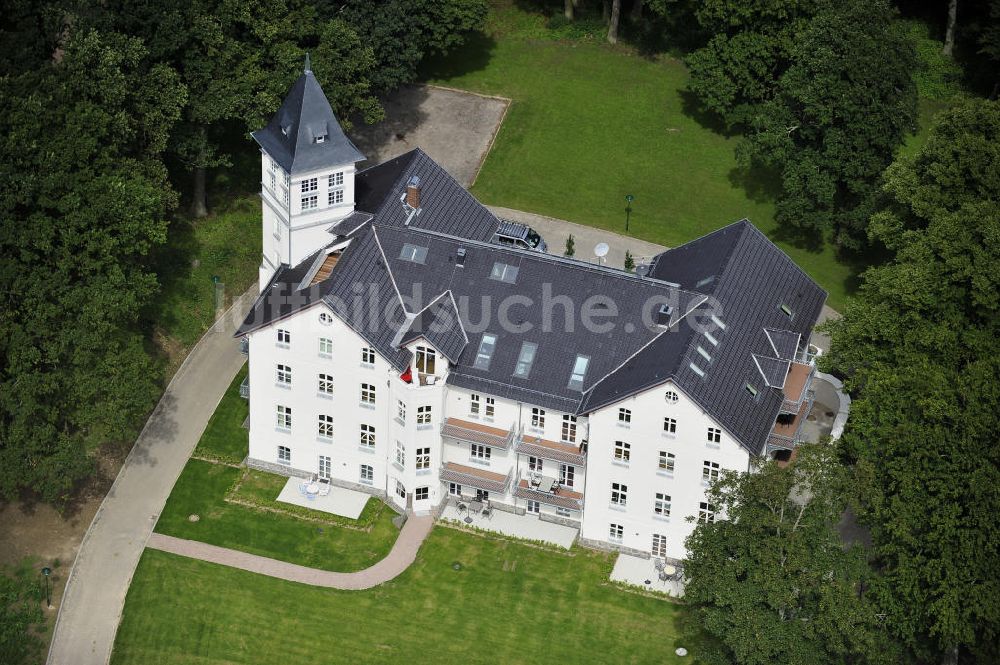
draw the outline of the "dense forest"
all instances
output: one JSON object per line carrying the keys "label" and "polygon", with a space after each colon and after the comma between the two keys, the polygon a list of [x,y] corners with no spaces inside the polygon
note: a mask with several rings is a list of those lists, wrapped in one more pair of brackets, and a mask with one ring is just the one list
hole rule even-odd
{"label": "dense forest", "polygon": [[[921,2],[877,0],[565,0],[539,6],[553,25],[598,20],[608,42],[684,58],[697,111],[741,139],[736,149],[742,168],[778,184],[776,217],[784,233],[805,244],[829,241],[864,265],[858,293],[839,319],[827,325],[833,344],[821,367],[843,379],[854,400],[849,426],[835,446],[804,447],[796,463],[783,469],[763,462],[756,473],[725,477],[710,491],[734,520],[699,525],[689,543],[688,603],[707,644],[704,663],[1000,663],[1000,341],[1000,0]],[[94,469],[94,453],[109,441],[130,441],[163,389],[162,361],[152,343],[148,309],[163,284],[156,262],[179,215],[206,215],[213,181],[208,175],[233,163],[234,147],[274,111],[308,54],[338,116],[374,124],[384,117],[379,95],[418,79],[421,62],[458,47],[485,23],[487,0],[271,0],[147,2],[2,0],[0,66],[0,290],[0,498],[11,502],[28,490],[51,504],[65,502]],[[931,24],[944,45],[936,59],[954,73],[926,140],[915,150],[901,149],[915,129],[926,66],[901,16]],[[835,522],[850,508],[871,535],[870,548],[840,543]]]}

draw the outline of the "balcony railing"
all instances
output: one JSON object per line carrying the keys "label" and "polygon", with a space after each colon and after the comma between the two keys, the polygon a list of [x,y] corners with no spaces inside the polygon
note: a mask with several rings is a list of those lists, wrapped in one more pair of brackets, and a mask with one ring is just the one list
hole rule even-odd
{"label": "balcony railing", "polygon": [[439,475],[440,479],[445,482],[453,482],[458,484],[501,494],[506,492],[511,479],[511,471],[505,475],[449,462],[441,468]]}
{"label": "balcony railing", "polygon": [[583,510],[583,494],[573,491],[558,483],[556,479],[544,476],[533,475],[523,478],[519,474],[514,485],[514,496],[572,510]]}
{"label": "balcony railing", "polygon": [[513,428],[506,430],[452,418],[448,418],[441,428],[441,435],[471,443],[479,444],[501,449],[509,449],[513,442],[515,435]]}
{"label": "balcony railing", "polygon": [[240,345],[240,352],[244,355],[249,355],[249,338],[246,336],[242,336],[239,341]]}
{"label": "balcony railing", "polygon": [[549,441],[538,437],[521,434],[515,441],[515,448],[516,452],[534,457],[538,457],[578,466],[586,466],[586,456],[578,445]]}
{"label": "balcony railing", "polygon": [[797,408],[795,417],[789,423],[780,423],[776,421],[767,440],[767,453],[777,449],[793,450],[801,441],[803,427],[814,401],[814,394],[811,390],[806,392],[806,398]]}
{"label": "balcony railing", "polygon": [[239,390],[240,396],[244,399],[249,399],[250,395],[250,390],[249,377],[245,377],[240,385]]}
{"label": "balcony railing", "polygon": [[814,363],[805,363],[793,362],[787,376],[784,390],[785,396],[780,409],[782,413],[797,413],[802,403],[812,395],[811,386],[817,368]]}

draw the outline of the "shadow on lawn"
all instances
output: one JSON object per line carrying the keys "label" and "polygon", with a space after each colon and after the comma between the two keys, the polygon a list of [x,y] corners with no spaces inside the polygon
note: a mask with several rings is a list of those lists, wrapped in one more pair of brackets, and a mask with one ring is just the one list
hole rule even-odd
{"label": "shadow on lawn", "polygon": [[480,33],[473,33],[468,36],[464,45],[443,56],[434,56],[427,58],[420,68],[419,81],[426,81],[431,79],[446,80],[485,69],[491,59],[496,46],[496,41],[490,36]]}
{"label": "shadow on lawn", "polygon": [[677,91],[681,101],[681,110],[683,114],[698,123],[701,127],[727,138],[731,138],[742,135],[738,128],[728,128],[720,116],[704,108],[695,93],[687,88],[682,88]]}

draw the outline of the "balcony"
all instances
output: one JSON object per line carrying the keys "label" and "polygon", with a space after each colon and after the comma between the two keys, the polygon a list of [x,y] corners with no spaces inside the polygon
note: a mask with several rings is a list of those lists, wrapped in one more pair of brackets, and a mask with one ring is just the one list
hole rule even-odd
{"label": "balcony", "polygon": [[782,420],[780,415],[774,425],[767,441],[767,453],[777,450],[793,450],[800,440],[802,427],[808,415],[813,403],[813,391],[807,391],[806,397],[799,406],[793,418]]}
{"label": "balcony", "polygon": [[249,377],[245,377],[242,382],[239,388],[240,397],[248,400],[250,396],[250,390]]}
{"label": "balcony", "polygon": [[465,442],[477,444],[505,450],[510,448],[515,437],[513,429],[505,430],[476,423],[461,420],[454,418],[448,418],[442,426],[441,435]]}
{"label": "balcony", "polygon": [[522,435],[516,439],[515,446],[516,452],[523,454],[577,466],[586,466],[586,456],[582,452],[580,446],[572,444],[546,440],[539,437]]}
{"label": "balcony", "polygon": [[519,476],[514,485],[514,496],[517,497],[571,510],[583,510],[583,494],[568,489],[560,484],[553,478],[542,476],[534,475],[524,479]]}
{"label": "balcony", "polygon": [[511,474],[505,475],[449,462],[440,469],[439,477],[444,482],[452,482],[462,485],[500,494],[506,493]]}
{"label": "balcony", "polygon": [[783,390],[785,398],[780,409],[780,413],[793,414],[798,413],[800,407],[808,398],[815,373],[816,367],[814,363],[791,362]]}

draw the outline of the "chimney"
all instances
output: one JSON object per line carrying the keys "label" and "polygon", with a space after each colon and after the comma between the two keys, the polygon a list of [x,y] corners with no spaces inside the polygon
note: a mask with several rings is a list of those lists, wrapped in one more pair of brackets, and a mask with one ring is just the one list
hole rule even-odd
{"label": "chimney", "polygon": [[671,317],[673,311],[673,307],[667,304],[663,304],[658,310],[656,318],[656,322],[658,326],[669,326]]}
{"label": "chimney", "polygon": [[406,203],[410,208],[415,210],[420,208],[420,180],[418,176],[414,175],[408,180],[406,188]]}
{"label": "chimney", "polygon": [[456,267],[464,267],[465,263],[466,255],[467,253],[465,248],[458,248],[457,252],[456,263]]}

